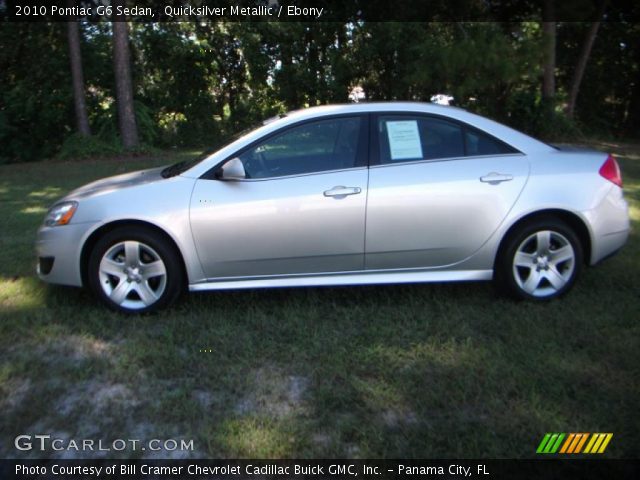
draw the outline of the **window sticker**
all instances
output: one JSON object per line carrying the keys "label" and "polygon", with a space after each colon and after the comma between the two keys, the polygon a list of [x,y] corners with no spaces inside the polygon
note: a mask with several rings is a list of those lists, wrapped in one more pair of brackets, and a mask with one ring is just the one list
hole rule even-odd
{"label": "window sticker", "polygon": [[391,160],[420,159],[423,157],[421,143],[416,119],[406,121],[390,121],[386,122],[390,151],[390,156]]}

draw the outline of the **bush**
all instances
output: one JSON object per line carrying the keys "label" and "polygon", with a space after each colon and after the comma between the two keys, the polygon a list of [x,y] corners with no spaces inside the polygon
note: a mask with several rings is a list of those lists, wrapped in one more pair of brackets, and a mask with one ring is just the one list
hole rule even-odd
{"label": "bush", "polygon": [[116,155],[122,153],[122,150],[117,144],[103,140],[96,136],[84,136],[78,133],[75,133],[68,137],[64,142],[56,158],[63,160],[74,159],[82,159]]}
{"label": "bush", "polygon": [[[139,139],[141,146],[136,149],[142,151],[149,150],[146,146],[155,144],[158,136],[158,130],[151,111],[147,106],[140,102],[134,100],[134,108]],[[95,121],[96,129],[95,127],[96,136],[104,142],[113,145],[120,145],[116,103],[112,103],[107,109],[102,111]]]}
{"label": "bush", "polygon": [[573,120],[568,118],[564,113],[556,110],[554,106],[541,100],[538,92],[528,91],[522,91],[512,94],[508,101],[508,121],[509,125],[530,135],[549,141],[578,141],[584,139],[584,135],[577,123]]}

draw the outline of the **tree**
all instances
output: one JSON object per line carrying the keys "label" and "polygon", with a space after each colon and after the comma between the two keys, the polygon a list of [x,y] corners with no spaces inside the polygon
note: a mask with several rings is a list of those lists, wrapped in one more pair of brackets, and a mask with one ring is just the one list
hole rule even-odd
{"label": "tree", "polygon": [[0,59],[0,146],[0,164],[8,162],[39,160],[55,155],[64,139],[75,130],[73,108],[73,99],[69,71],[67,26],[59,22],[44,23],[40,22],[4,22],[0,28]]}
{"label": "tree", "polygon": [[569,118],[573,118],[578,94],[587,63],[591,54],[592,48],[600,25],[600,21],[604,14],[608,0],[601,0],[598,11],[598,20],[592,23],[586,36],[581,51],[574,73],[571,85],[568,103],[566,113]]}
{"label": "tree", "polygon": [[84,86],[84,79],[80,46],[80,42],[79,27],[77,21],[67,21],[68,32],[69,54],[70,60],[76,123],[79,133],[83,136],[91,136],[86,106]]}
{"label": "tree", "polygon": [[[113,24],[113,54],[115,75],[116,93],[116,100],[118,113],[119,129],[122,143],[125,148],[134,148],[138,146],[139,140],[135,116],[130,59],[128,25],[124,17],[114,15]],[[123,0],[114,0],[113,5],[115,12],[117,7],[123,5]]]}
{"label": "tree", "polygon": [[542,96],[545,101],[551,103],[555,96],[555,78],[556,56],[556,20],[554,0],[544,0],[542,16],[543,22],[543,35],[544,47],[543,70]]}
{"label": "tree", "polygon": [[[73,141],[67,146],[65,140],[84,129],[80,115],[89,117],[92,133],[109,144],[118,141],[130,148],[140,142],[149,145],[213,146],[226,141],[228,134],[283,111],[311,105],[345,101],[351,88],[363,86],[368,100],[406,99],[427,101],[434,92],[452,94],[459,106],[490,116],[535,135],[555,140],[576,131],[570,123],[555,115],[556,89],[562,86],[570,105],[567,115],[575,112],[585,133],[637,136],[640,122],[640,36],[640,1],[630,10],[618,0],[606,3],[606,20],[595,17],[604,0],[591,0],[582,12],[577,6],[585,0],[547,1],[543,16],[542,3],[531,0],[500,0],[513,14],[487,12],[487,22],[446,22],[451,2],[438,2],[437,12],[420,22],[380,22],[359,18],[343,21],[312,23],[288,22],[224,22],[213,16],[208,23],[197,17],[188,22],[123,23],[127,18],[113,18],[113,22],[91,22],[69,25],[57,22],[8,22],[0,31],[0,52],[0,163],[41,159],[73,151]],[[395,12],[396,4],[373,0],[366,6],[385,5],[383,14]],[[476,0],[456,0],[456,5],[486,5]],[[583,22],[555,21],[578,16]]]}

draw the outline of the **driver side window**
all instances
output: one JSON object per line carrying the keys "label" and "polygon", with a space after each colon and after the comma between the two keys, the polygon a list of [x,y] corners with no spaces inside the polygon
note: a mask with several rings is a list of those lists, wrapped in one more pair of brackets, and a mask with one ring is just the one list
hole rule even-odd
{"label": "driver side window", "polygon": [[361,127],[360,117],[342,117],[307,123],[287,130],[247,150],[239,156],[245,169],[247,178],[269,178],[351,168],[356,166]]}

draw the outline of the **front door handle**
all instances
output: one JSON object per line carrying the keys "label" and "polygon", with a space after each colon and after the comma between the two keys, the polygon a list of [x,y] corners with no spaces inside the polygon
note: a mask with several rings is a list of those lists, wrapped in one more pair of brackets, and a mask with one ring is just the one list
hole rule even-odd
{"label": "front door handle", "polygon": [[357,187],[336,186],[324,192],[324,197],[331,197],[344,198],[345,196],[357,194],[361,193],[361,188]]}
{"label": "front door handle", "polygon": [[484,176],[480,177],[480,182],[488,183],[494,185],[504,182],[513,180],[513,175],[507,174],[503,174],[495,172],[492,172]]}

